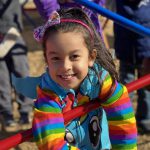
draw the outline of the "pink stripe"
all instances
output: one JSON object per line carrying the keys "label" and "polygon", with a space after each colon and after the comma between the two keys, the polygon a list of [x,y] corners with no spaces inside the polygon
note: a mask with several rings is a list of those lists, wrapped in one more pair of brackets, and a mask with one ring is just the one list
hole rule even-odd
{"label": "pink stripe", "polygon": [[123,104],[119,106],[111,108],[106,108],[108,114],[109,113],[114,113],[112,112],[116,111],[114,112],[126,109],[130,107],[132,107],[131,103],[126,103],[124,104]]}

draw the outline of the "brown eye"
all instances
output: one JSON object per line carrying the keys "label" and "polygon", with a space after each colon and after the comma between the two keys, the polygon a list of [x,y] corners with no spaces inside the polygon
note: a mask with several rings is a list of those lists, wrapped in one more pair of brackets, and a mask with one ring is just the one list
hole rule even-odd
{"label": "brown eye", "polygon": [[71,60],[77,60],[81,57],[78,55],[72,55],[71,58]]}
{"label": "brown eye", "polygon": [[60,60],[60,58],[58,57],[52,57],[51,60],[54,61]]}

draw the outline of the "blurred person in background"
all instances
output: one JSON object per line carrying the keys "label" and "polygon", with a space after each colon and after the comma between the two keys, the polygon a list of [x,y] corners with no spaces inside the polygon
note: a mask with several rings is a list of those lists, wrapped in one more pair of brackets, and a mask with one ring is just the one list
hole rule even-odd
{"label": "blurred person in background", "polygon": [[[116,55],[117,57],[120,61],[120,78],[123,84],[125,84],[135,80],[136,75],[137,75],[137,79],[144,75],[150,73],[150,68],[149,70],[150,62],[150,37],[141,35],[131,31],[125,28],[120,26],[121,25],[114,24],[114,35],[115,39],[114,46],[116,51]],[[118,14],[148,28],[150,28],[150,0],[116,0],[116,8],[117,14]],[[137,106],[136,115],[137,123],[140,129],[145,132],[145,133],[150,132],[150,92],[147,88],[143,88],[137,91],[138,98],[137,101]],[[131,93],[131,97],[133,100],[133,94],[135,93]]]}
{"label": "blurred person in background", "polygon": [[[40,15],[44,18],[44,19],[46,22],[49,16],[53,11],[58,10],[61,8],[65,8],[76,7],[82,8],[84,11],[90,18],[93,22],[95,26],[97,31],[101,36],[102,38],[104,35],[102,33],[101,25],[99,19],[99,14],[98,14],[87,8],[83,6],[78,3],[77,3],[72,0],[34,0],[34,2]],[[105,0],[90,0],[102,6],[106,5],[105,4]]]}
{"label": "blurred person in background", "polygon": [[[13,117],[12,96],[11,74],[12,73],[19,77],[24,77],[29,75],[29,69],[27,57],[27,48],[25,43],[22,37],[21,32],[23,28],[22,29],[21,7],[19,1],[20,0],[0,0],[0,115],[4,118],[3,120],[3,124],[6,131],[10,129],[10,130],[15,126],[17,125]],[[16,93],[16,99],[19,105],[20,118],[19,122],[20,124],[24,124],[29,123],[29,119],[28,117],[29,113],[32,109],[32,104],[33,102],[29,99],[21,95]]]}

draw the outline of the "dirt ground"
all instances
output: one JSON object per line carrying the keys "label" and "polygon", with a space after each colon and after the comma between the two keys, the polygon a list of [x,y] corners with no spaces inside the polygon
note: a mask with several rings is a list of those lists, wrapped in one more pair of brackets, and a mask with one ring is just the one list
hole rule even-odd
{"label": "dirt ground", "polygon": [[[28,53],[28,57],[30,69],[30,75],[33,76],[37,76],[41,74],[44,70],[45,69],[45,65],[43,57],[42,49],[39,43],[38,45],[33,38],[32,33],[33,27],[25,17],[24,19],[24,30],[23,35],[28,46],[29,51]],[[149,150],[150,148],[150,135],[142,134],[144,135],[139,134],[138,139],[138,150]],[[113,22],[109,21],[104,31],[106,38],[111,49],[113,49],[113,38],[112,23]],[[30,141],[31,142],[25,142],[19,145],[15,148],[10,149],[13,150],[37,150],[35,143]],[[42,21],[38,14],[37,16],[35,11],[33,12],[31,11],[26,13],[31,15],[30,16],[34,21],[37,27]],[[2,130],[0,132],[0,139],[2,139],[10,136],[16,133],[12,132],[14,133],[7,133]],[[136,111],[136,99],[133,103],[135,109]],[[17,116],[18,114],[18,113],[15,108],[15,110],[14,115]],[[116,62],[118,62],[117,60]],[[14,106],[16,106],[15,104]],[[0,149],[1,150],[1,147]]]}

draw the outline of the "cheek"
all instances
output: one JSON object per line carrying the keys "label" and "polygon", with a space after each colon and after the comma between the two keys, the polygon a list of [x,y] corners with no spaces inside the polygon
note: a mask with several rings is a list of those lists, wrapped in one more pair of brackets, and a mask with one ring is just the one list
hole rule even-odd
{"label": "cheek", "polygon": [[49,73],[52,77],[53,76],[57,70],[57,66],[55,64],[51,63],[48,61],[47,62]]}
{"label": "cheek", "polygon": [[88,70],[88,62],[84,61],[85,62],[81,62],[79,63],[74,65],[74,69],[77,71],[81,72],[81,74],[87,74]]}
{"label": "cheek", "polygon": [[57,65],[52,64],[48,66],[50,67],[48,68],[52,71],[50,72],[57,72],[57,71],[59,67],[57,67]]}

